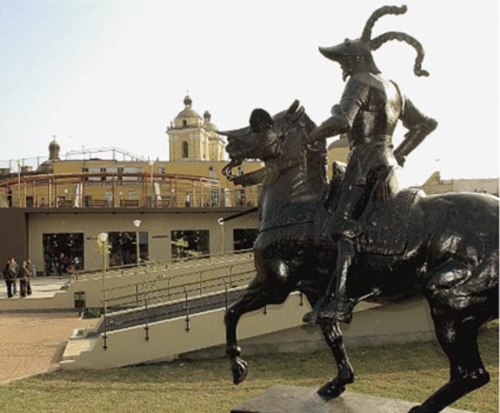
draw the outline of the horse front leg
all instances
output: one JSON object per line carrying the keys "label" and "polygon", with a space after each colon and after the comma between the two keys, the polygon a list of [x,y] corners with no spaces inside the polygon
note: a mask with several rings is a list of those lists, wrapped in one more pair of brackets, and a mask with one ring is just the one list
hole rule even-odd
{"label": "horse front leg", "polygon": [[318,322],[325,340],[333,355],[337,365],[337,376],[322,386],[317,393],[325,399],[333,399],[341,395],[346,390],[346,385],[354,382],[354,372],[348,357],[343,341],[342,333],[337,323],[322,319],[320,318]]}
{"label": "horse front leg", "polygon": [[[354,372],[348,357],[343,341],[342,333],[337,322],[324,318],[317,320],[325,341],[332,352],[337,368],[337,376],[323,385],[317,392],[320,396],[327,400],[336,398],[344,392],[347,384],[351,384],[354,380]],[[323,296],[319,292],[316,286],[311,286],[303,285],[301,290],[306,296],[310,304],[313,308]],[[321,287],[320,291],[324,290]]]}
{"label": "horse front leg", "polygon": [[266,296],[263,285],[257,276],[248,286],[243,296],[235,303],[228,308],[225,315],[226,335],[226,354],[230,360],[233,377],[233,383],[236,385],[244,381],[248,373],[248,365],[244,360],[240,358],[241,350],[237,343],[237,324],[242,315],[252,311],[257,310],[265,306],[267,302]]}

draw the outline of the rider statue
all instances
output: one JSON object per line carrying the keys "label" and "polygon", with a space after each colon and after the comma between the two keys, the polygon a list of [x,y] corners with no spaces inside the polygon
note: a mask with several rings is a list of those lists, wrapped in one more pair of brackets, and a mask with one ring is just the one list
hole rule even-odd
{"label": "rider statue", "polygon": [[[437,125],[436,121],[423,115],[406,96],[402,94],[397,84],[384,78],[373,60],[372,52],[389,40],[403,41],[414,47],[417,52],[417,56],[414,66],[414,73],[418,76],[428,76],[428,72],[421,69],[424,53],[421,44],[411,36],[400,32],[388,32],[371,40],[371,31],[376,21],[382,16],[389,14],[401,14],[406,12],[406,6],[399,7],[385,6],[375,11],[367,22],[360,39],[352,40],[347,39],[338,45],[331,47],[318,49],[325,57],[340,64],[343,72],[343,80],[347,82],[339,103],[333,106],[330,117],[312,131],[309,137],[311,143],[341,134],[347,134],[350,149],[349,158],[338,204],[330,219],[332,237],[338,241],[338,253],[337,264],[330,283],[335,288],[329,288],[319,308],[314,310],[319,317],[346,322],[351,320],[353,303],[346,295],[346,279],[349,267],[354,255],[354,244],[363,232],[363,226],[356,220],[361,216],[364,202],[372,182],[378,182],[392,169],[398,165],[403,166],[407,155],[411,153]],[[404,127],[408,129],[402,144],[393,152],[392,137],[398,121],[402,121]]]}

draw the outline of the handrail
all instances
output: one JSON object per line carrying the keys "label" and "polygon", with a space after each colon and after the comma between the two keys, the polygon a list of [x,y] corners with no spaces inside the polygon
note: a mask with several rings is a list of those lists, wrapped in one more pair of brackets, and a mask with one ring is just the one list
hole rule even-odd
{"label": "handrail", "polygon": [[[190,266],[178,265],[177,264],[183,263],[199,262],[197,261],[208,259],[210,263],[210,259],[227,256],[229,257],[236,256],[240,256],[246,253],[252,254],[253,250],[252,248],[242,250],[225,252],[221,252],[199,255],[201,256],[178,259],[153,260],[144,262],[147,264],[141,264],[140,268],[144,268],[165,265],[167,269],[187,268]],[[124,276],[123,270],[137,270],[137,263],[111,267],[108,270],[109,277],[116,276]],[[100,276],[102,269],[96,269],[96,270],[76,272],[74,273],[77,278],[84,275],[91,276]],[[174,267],[170,266],[174,265]]]}
{"label": "handrail", "polygon": [[[222,269],[226,267],[230,267],[230,274],[232,271],[232,269],[235,265],[249,263],[245,260],[241,260],[240,262],[236,263],[233,261],[229,262],[223,261],[215,264],[211,267],[201,271],[202,273],[212,271],[219,269]],[[194,275],[194,274],[201,273],[199,269],[180,274],[175,275],[170,277],[163,277],[163,280],[174,280]],[[118,286],[114,287],[108,288],[108,291],[115,291],[129,288],[132,286],[143,284],[152,281],[145,281],[141,282],[135,282],[128,284]],[[165,271],[162,269],[153,269],[149,274],[151,275],[157,272]],[[177,269],[183,267],[168,268],[167,270]],[[221,265],[215,268],[215,266],[213,266],[217,264]],[[138,273],[136,272],[130,275],[135,275]],[[162,281],[162,279],[158,279],[157,281]]]}
{"label": "handrail", "polygon": [[[227,290],[227,281],[228,275],[223,275],[209,280],[196,281],[172,287],[164,287],[153,290],[145,290],[139,293],[144,296],[154,293],[156,303],[162,303],[174,300],[171,298],[177,296],[181,297],[185,293],[197,292],[192,297],[199,297],[209,288],[214,289],[210,293]],[[125,307],[130,304],[131,306],[138,301],[136,294],[128,294],[126,295],[107,299],[108,304],[108,314],[114,312],[109,306],[113,306],[112,301],[119,301],[121,307]],[[232,282],[249,282],[256,272],[253,269],[232,274]],[[229,286],[229,288],[235,288],[237,287]],[[130,298],[130,301],[123,301]],[[216,290],[217,286],[221,289]],[[166,301],[162,299],[167,298]]]}

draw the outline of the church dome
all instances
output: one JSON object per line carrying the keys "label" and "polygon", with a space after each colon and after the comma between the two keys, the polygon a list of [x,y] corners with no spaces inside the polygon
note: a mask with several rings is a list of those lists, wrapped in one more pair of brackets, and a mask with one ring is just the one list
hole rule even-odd
{"label": "church dome", "polygon": [[184,98],[184,102],[185,108],[177,115],[176,119],[189,119],[193,118],[197,119],[201,119],[200,115],[195,111],[192,108],[192,100],[188,95]]}
{"label": "church dome", "polygon": [[49,150],[55,149],[59,150],[60,149],[60,145],[58,143],[55,138],[50,142],[49,146]]}
{"label": "church dome", "polygon": [[54,137],[52,141],[50,142],[49,147],[49,160],[55,161],[53,160],[59,160],[60,149],[60,145],[59,145]]}
{"label": "church dome", "polygon": [[205,111],[203,117],[204,117],[205,125],[206,130],[211,131],[217,131],[217,126],[213,123],[211,121],[211,114],[207,111]]}
{"label": "church dome", "polygon": [[328,146],[327,150],[329,151],[336,148],[349,148],[349,143],[347,137],[348,136],[342,135],[339,137],[341,138],[334,141],[329,145]]}

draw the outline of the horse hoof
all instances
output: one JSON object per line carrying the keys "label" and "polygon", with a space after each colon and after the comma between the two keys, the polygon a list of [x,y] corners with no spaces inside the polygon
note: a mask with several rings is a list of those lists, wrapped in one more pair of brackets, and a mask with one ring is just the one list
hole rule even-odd
{"label": "horse hoof", "polygon": [[239,358],[237,358],[233,360],[231,364],[231,368],[233,376],[233,382],[236,386],[237,385],[244,381],[247,376],[248,372],[248,364],[243,360]]}
{"label": "horse hoof", "polygon": [[324,385],[316,392],[325,400],[330,400],[339,397],[346,389],[345,385],[339,383],[336,377]]}

